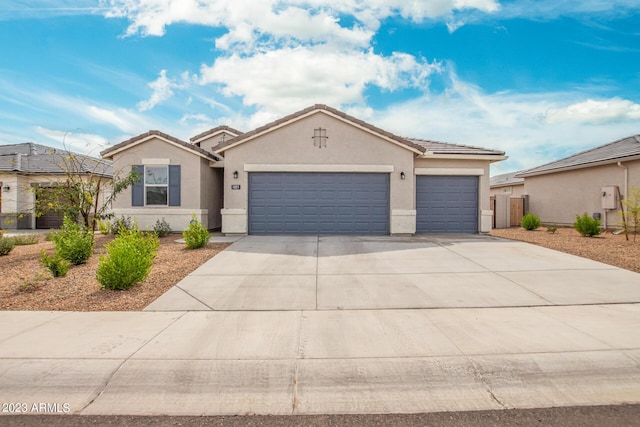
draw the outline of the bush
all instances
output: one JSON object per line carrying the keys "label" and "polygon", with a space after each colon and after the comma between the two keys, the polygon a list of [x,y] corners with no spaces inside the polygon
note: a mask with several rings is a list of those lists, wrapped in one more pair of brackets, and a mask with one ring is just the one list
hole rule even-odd
{"label": "bush", "polygon": [[63,277],[67,274],[69,267],[69,262],[63,259],[56,253],[53,257],[47,256],[46,252],[42,251],[41,263],[48,269],[54,277]]}
{"label": "bush", "polygon": [[573,226],[582,236],[586,236],[590,237],[601,234],[600,224],[600,220],[592,218],[585,212],[582,216],[576,215],[576,220],[573,224]]}
{"label": "bush", "polygon": [[145,235],[136,226],[128,231],[123,231],[112,241],[106,245],[107,255],[100,258],[96,274],[96,278],[102,288],[114,290],[125,290],[146,279],[151,269],[153,260],[156,256],[159,244],[158,238],[154,235]]}
{"label": "bush", "polygon": [[80,225],[69,217],[65,216],[63,224],[59,231],[55,233],[52,238],[55,246],[56,255],[69,262],[74,265],[84,264],[92,256],[94,241],[93,237],[93,232],[85,227]]}
{"label": "bush", "polygon": [[107,235],[111,234],[111,225],[110,221],[106,220],[105,221],[99,220],[98,221],[98,226],[99,232],[103,235]]}
{"label": "bush", "polygon": [[188,249],[195,249],[203,247],[208,243],[210,236],[208,231],[192,214],[192,219],[189,224],[188,228],[183,232],[183,236]]}
{"label": "bush", "polygon": [[540,219],[536,214],[532,213],[528,213],[522,218],[521,222],[521,226],[525,229],[531,231],[536,229],[540,227],[541,223]]}
{"label": "bush", "polygon": [[127,217],[121,216],[120,220],[117,218],[112,221],[110,231],[112,235],[117,235],[133,230],[137,228],[132,221],[131,217]]}
{"label": "bush", "polygon": [[15,245],[12,239],[10,238],[0,236],[0,256],[8,255],[14,247]]}
{"label": "bush", "polygon": [[553,224],[546,227],[547,231],[548,232],[552,234],[556,234],[555,233],[557,230],[557,226]]}
{"label": "bush", "polygon": [[14,245],[18,246],[23,245],[30,245],[38,243],[39,239],[39,235],[35,234],[25,234],[21,235],[16,235],[9,238],[14,241]]}
{"label": "bush", "polygon": [[166,221],[164,217],[163,216],[162,220],[157,220],[153,228],[153,230],[156,236],[160,237],[164,237],[168,235],[172,232],[172,230],[169,223],[167,222]]}

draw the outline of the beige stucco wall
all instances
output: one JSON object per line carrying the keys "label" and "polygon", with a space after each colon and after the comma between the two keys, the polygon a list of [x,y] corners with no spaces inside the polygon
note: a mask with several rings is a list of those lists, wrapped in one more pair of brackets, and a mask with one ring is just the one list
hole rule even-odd
{"label": "beige stucco wall", "polygon": [[[284,171],[292,171],[292,167],[301,166],[300,172],[304,170],[304,165],[325,165],[323,171],[327,172],[331,171],[331,166],[343,166],[335,171],[358,171],[357,165],[382,166],[391,167],[390,178],[391,233],[415,233],[415,218],[414,181],[410,177],[412,176],[414,153],[410,151],[324,113],[316,113],[225,151],[223,233],[247,233],[248,183],[248,170],[254,165],[274,165],[276,171],[281,164]],[[314,147],[312,136],[315,128],[327,129],[326,147]],[[408,179],[400,180],[400,172],[405,172]],[[241,185],[241,190],[232,190],[231,185]],[[233,171],[238,171],[238,179],[233,178]],[[405,218],[413,216],[413,224]]]}
{"label": "beige stucco wall", "polygon": [[[164,217],[175,232],[186,229],[193,213],[197,219],[211,228],[215,228],[216,224],[220,224],[220,214],[215,202],[209,201],[220,197],[215,188],[216,184],[215,173],[209,165],[208,160],[193,153],[157,138],[154,138],[115,154],[113,158],[114,173],[127,175],[133,165],[147,164],[149,160],[156,161],[168,160],[167,164],[176,165],[181,165],[181,207],[162,206],[144,207],[131,207],[131,187],[127,189],[118,195],[113,205],[113,212],[118,218],[122,215],[136,218],[140,227],[145,228],[152,227],[156,220]],[[215,209],[212,213],[209,209]]]}
{"label": "beige stucco wall", "polygon": [[509,194],[513,198],[521,198],[524,193],[524,183],[519,184],[503,186],[498,187],[490,188],[490,196],[495,196],[499,194]]}
{"label": "beige stucco wall", "polygon": [[[526,177],[524,192],[529,195],[529,211],[539,215],[543,223],[553,223],[561,225],[571,225],[575,220],[576,213],[582,215],[585,211],[590,215],[596,212],[601,212],[604,226],[605,211],[601,206],[601,187],[611,185],[618,185],[623,195],[625,194],[624,169],[614,164],[606,165],[536,176]],[[640,160],[623,163],[628,169],[629,187],[640,187]],[[615,211],[608,211],[607,216],[607,226],[613,226],[621,220]]]}
{"label": "beige stucco wall", "polygon": [[[0,174],[0,181],[3,187],[9,186],[9,191],[1,190],[1,213],[0,228],[26,228],[35,229],[36,216],[35,215],[35,196],[34,185],[38,184],[42,186],[52,186],[65,181],[66,177],[62,175],[47,174],[37,175],[5,174]],[[100,195],[99,205],[101,205],[111,191],[110,184],[111,179],[104,179],[103,186]]]}
{"label": "beige stucco wall", "polygon": [[416,170],[425,169],[429,170],[436,174],[445,175],[474,175],[479,177],[478,188],[479,193],[478,197],[479,203],[478,222],[478,230],[484,233],[489,232],[491,228],[490,192],[490,162],[486,160],[458,159],[419,158],[415,160],[415,166]]}

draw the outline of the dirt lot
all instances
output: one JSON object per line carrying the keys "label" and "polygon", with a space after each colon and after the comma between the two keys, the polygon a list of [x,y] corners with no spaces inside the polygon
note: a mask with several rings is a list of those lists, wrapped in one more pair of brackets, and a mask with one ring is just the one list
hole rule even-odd
{"label": "dirt lot", "polygon": [[182,236],[174,234],[160,239],[160,247],[149,276],[146,280],[126,291],[103,290],[94,278],[100,255],[106,252],[103,246],[114,237],[97,235],[94,254],[87,264],[79,266],[71,266],[66,277],[53,279],[48,271],[40,264],[41,250],[53,254],[54,244],[44,240],[44,235],[38,244],[23,246],[16,246],[9,255],[0,257],[0,310],[62,310],[85,311],[134,311],[141,310],[191,272],[230,244],[226,243],[210,243],[205,248],[194,250],[187,250],[184,244],[174,242]]}
{"label": "dirt lot", "polygon": [[640,273],[640,235],[634,243],[632,234],[629,237],[627,242],[624,235],[614,235],[608,232],[594,237],[583,237],[572,228],[558,228],[555,234],[547,232],[544,226],[537,230],[529,231],[519,228],[492,230],[491,235],[522,241],[591,259]]}

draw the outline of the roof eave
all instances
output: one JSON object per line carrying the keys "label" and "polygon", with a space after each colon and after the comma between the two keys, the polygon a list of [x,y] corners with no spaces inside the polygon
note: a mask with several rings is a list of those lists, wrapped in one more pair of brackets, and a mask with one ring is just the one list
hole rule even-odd
{"label": "roof eave", "polygon": [[501,154],[470,154],[472,153],[464,154],[449,154],[427,152],[417,157],[423,159],[448,159],[471,160],[487,160],[491,163],[501,161],[508,159],[508,156]]}
{"label": "roof eave", "polygon": [[515,175],[515,177],[523,178],[535,176],[544,175],[561,172],[574,170],[583,169],[596,166],[600,166],[612,164],[616,164],[619,162],[625,162],[637,160],[640,160],[640,155],[634,155],[630,156],[600,161],[562,167],[540,171],[536,171],[530,172],[524,171]]}
{"label": "roof eave", "polygon": [[194,154],[209,161],[219,161],[219,158],[210,156],[173,141],[160,135],[153,133],[155,134],[150,134],[123,146],[117,148],[115,147],[106,150],[100,153],[103,159],[113,160],[113,156],[119,153],[155,138],[159,139],[176,147]]}

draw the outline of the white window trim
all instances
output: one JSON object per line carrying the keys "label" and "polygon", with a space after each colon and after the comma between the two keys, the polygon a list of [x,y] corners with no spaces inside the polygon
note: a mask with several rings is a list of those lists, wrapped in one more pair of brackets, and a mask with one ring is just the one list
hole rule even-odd
{"label": "white window trim", "polygon": [[[145,163],[143,172],[144,176],[143,180],[144,194],[144,207],[169,207],[169,169],[168,165],[147,165]],[[155,184],[147,185],[146,180],[146,173],[147,167],[164,167],[166,168],[167,176],[167,184]],[[166,187],[167,191],[166,204],[155,204],[149,205],[147,202],[147,187]]]}

